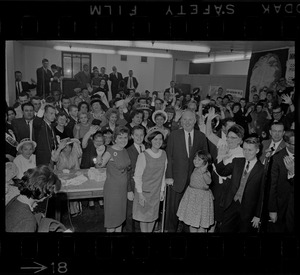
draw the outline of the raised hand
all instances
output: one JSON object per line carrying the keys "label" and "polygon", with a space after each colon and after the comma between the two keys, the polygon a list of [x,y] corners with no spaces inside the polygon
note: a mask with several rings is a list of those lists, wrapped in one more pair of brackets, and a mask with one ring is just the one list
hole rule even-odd
{"label": "raised hand", "polygon": [[291,96],[284,94],[281,95],[282,101],[282,103],[291,105],[292,103],[292,101]]}

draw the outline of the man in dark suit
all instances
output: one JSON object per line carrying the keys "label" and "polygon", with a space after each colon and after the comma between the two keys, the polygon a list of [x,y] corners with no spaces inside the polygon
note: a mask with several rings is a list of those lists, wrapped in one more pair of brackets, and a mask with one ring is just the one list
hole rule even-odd
{"label": "man in dark suit", "polygon": [[124,80],[125,84],[127,88],[127,90],[136,90],[138,86],[138,82],[136,78],[136,77],[133,76],[133,71],[131,70],[129,70],[128,75],[130,76],[125,77]]}
{"label": "man in dark suit", "polygon": [[273,161],[271,169],[271,184],[269,200],[269,205],[268,203],[270,220],[274,225],[274,232],[287,232],[291,233],[294,232],[294,181],[295,167],[294,162],[295,140],[295,135],[293,130],[285,132],[284,139],[287,146],[279,152],[273,156]]}
{"label": "man in dark suit", "polygon": [[111,87],[112,99],[114,99],[115,98],[117,93],[118,93],[119,84],[123,79],[123,77],[121,73],[117,72],[117,70],[116,66],[113,66],[112,69],[113,72],[109,74],[109,79],[111,82]]}
{"label": "man in dark suit", "polygon": [[37,76],[37,80],[36,95],[44,98],[45,99],[50,93],[50,84],[52,77],[52,72],[48,69],[49,63],[50,62],[46,59],[43,59],[42,62],[42,67],[37,69],[36,72]]}
{"label": "man in dark suit", "polygon": [[165,91],[169,91],[171,96],[173,97],[174,96],[179,97],[181,94],[180,88],[179,90],[176,86],[175,80],[174,82],[173,79],[170,83],[170,87],[165,90]]}
{"label": "man in dark suit", "polygon": [[271,128],[271,125],[275,122],[282,122],[284,125],[285,130],[290,130],[291,128],[292,123],[295,119],[295,107],[293,103],[290,98],[291,97],[287,97],[290,99],[289,104],[290,111],[288,114],[284,115],[283,112],[282,107],[279,105],[273,107],[272,114],[272,118],[264,127],[263,131],[268,135]]}
{"label": "man in dark suit", "polygon": [[16,138],[18,142],[25,138],[30,138],[30,139],[35,141],[34,130],[33,126],[34,112],[34,106],[29,102],[28,102],[21,105],[23,116],[22,118],[17,118],[13,120],[12,121],[12,125]]}
{"label": "man in dark suit", "polygon": [[221,205],[224,209],[224,213],[222,221],[220,225],[220,232],[251,232],[260,225],[260,220],[263,197],[263,179],[264,167],[262,163],[258,160],[256,156],[259,151],[259,142],[258,138],[253,137],[245,139],[243,146],[243,150],[245,158],[234,158],[233,161],[225,166],[223,160],[216,164],[216,170],[220,176],[231,176],[231,181],[227,182],[227,186],[223,190],[225,194],[224,200]]}
{"label": "man in dark suit", "polygon": [[284,133],[284,126],[282,122],[276,122],[271,125],[270,134],[271,139],[262,141],[262,152],[260,157],[260,161],[261,161],[265,168],[265,178],[264,199],[263,206],[262,215],[261,219],[262,231],[268,231],[267,227],[273,226],[268,222],[269,218],[268,207],[268,202],[270,190],[271,178],[271,173],[270,173],[273,161],[273,156],[286,147],[285,141],[283,139]]}
{"label": "man in dark suit", "polygon": [[58,144],[53,128],[52,123],[55,119],[55,115],[56,111],[55,107],[51,105],[45,105],[43,101],[39,114],[35,118],[33,122],[34,130],[35,128],[37,146],[35,151],[36,157],[36,164],[38,165],[43,164],[48,165],[50,164],[51,156],[52,151],[56,149]]}
{"label": "man in dark suit", "polygon": [[192,172],[194,168],[193,161],[194,155],[196,151],[201,150],[208,152],[207,140],[204,134],[198,130],[194,130],[194,126],[196,122],[196,118],[195,113],[188,109],[183,114],[181,118],[181,124],[183,128],[172,132],[168,138],[167,145],[167,151],[168,163],[166,173],[166,183],[170,185],[167,191],[166,226],[166,232],[177,232],[178,223],[177,210],[182,197],[189,183]]}
{"label": "man in dark suit", "polygon": [[266,156],[268,157],[272,156],[278,152],[286,146],[284,141],[283,138],[285,132],[284,129],[284,124],[281,122],[273,122],[273,123],[269,132],[271,138],[268,140],[263,140],[262,143],[262,153],[260,157],[260,160],[264,165]]}
{"label": "man in dark suit", "polygon": [[57,107],[56,107],[59,112],[61,112],[65,113],[67,118],[69,118],[70,114],[69,113],[69,107],[71,103],[71,101],[69,97],[65,96],[63,96],[61,100],[61,104],[62,106],[61,108]]}
{"label": "man in dark suit", "polygon": [[128,192],[127,209],[127,213],[125,229],[126,232],[140,232],[140,230],[139,223],[132,219],[133,203],[135,188],[135,182],[133,178],[134,176],[136,164],[138,156],[141,152],[145,151],[145,147],[143,143],[145,134],[145,129],[143,126],[139,125],[133,127],[131,136],[134,142],[132,145],[127,148],[127,151],[131,161],[131,169],[129,173],[128,186],[127,190]]}
{"label": "man in dark suit", "polygon": [[91,75],[89,71],[89,66],[88,64],[84,64],[83,67],[83,71],[78,72],[74,77],[77,80],[78,84],[78,88],[84,89],[85,88],[91,88]]}
{"label": "man in dark suit", "polygon": [[36,84],[34,80],[32,78],[31,81],[32,82],[31,84],[25,81],[22,81],[22,73],[20,71],[16,71],[15,73],[16,89],[16,98],[18,98],[18,95],[23,91],[28,91],[28,90],[36,88]]}

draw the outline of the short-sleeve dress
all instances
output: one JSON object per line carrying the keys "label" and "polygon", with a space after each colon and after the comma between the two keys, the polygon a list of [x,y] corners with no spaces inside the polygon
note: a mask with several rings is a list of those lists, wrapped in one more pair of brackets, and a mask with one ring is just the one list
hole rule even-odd
{"label": "short-sleeve dress", "polygon": [[116,150],[111,147],[108,147],[107,152],[110,152],[111,157],[107,164],[107,168],[106,173],[107,177],[105,182],[103,191],[104,195],[104,228],[115,228],[120,226],[124,222],[126,218],[127,196],[127,169],[131,163],[129,156],[126,149],[120,150]]}
{"label": "short-sleeve dress", "polygon": [[208,228],[214,224],[213,196],[211,191],[208,186],[204,181],[203,177],[201,174],[200,169],[195,169],[192,174],[190,179],[191,183],[187,188],[181,201],[177,213],[177,215],[181,221],[190,226],[198,228],[200,226],[204,228]]}

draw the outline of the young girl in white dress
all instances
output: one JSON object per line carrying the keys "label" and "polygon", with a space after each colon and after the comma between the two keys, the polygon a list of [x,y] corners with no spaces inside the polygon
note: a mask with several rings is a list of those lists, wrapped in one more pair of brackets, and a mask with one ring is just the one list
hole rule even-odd
{"label": "young girl in white dress", "polygon": [[214,223],[213,198],[212,192],[209,188],[211,181],[211,175],[207,168],[211,161],[210,155],[200,150],[195,153],[193,161],[195,168],[191,176],[190,183],[186,190],[178,208],[177,215],[181,221],[190,226],[190,232],[207,232]]}

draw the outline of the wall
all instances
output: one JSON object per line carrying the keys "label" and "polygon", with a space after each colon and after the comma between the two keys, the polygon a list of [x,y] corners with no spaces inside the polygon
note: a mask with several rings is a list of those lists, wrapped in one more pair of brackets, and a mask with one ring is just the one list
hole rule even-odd
{"label": "wall", "polygon": [[248,74],[249,60],[245,60],[241,61],[221,62],[216,62],[211,64],[211,69],[210,74],[213,75],[246,75]]}
{"label": "wall", "polygon": [[173,61],[174,60],[170,59],[157,58],[155,63],[154,72],[153,86],[153,90],[162,91],[163,91],[167,88],[170,87],[170,82],[172,79],[172,75]]}
{"label": "wall", "polygon": [[189,72],[189,61],[177,60],[175,60],[175,69],[174,73],[176,77],[177,74],[188,74]]}
{"label": "wall", "polygon": [[49,69],[52,64],[55,64],[59,66],[62,66],[61,61],[61,52],[53,49],[52,48],[40,47],[24,46],[25,65],[24,69],[24,76],[23,78],[29,81],[32,78],[36,80],[36,69],[42,67],[42,59],[46,58],[47,59],[49,60]]}
{"label": "wall", "polygon": [[5,72],[6,72],[5,78],[6,82],[6,87],[5,96],[8,106],[12,106],[14,104],[15,100],[15,82],[14,73],[15,69],[14,54],[14,45],[13,41],[6,41],[6,49],[5,58],[6,68]]}
{"label": "wall", "polygon": [[205,98],[209,93],[209,89],[210,85],[215,86],[222,86],[224,90],[224,95],[226,91],[226,89],[234,89],[243,90],[243,94],[245,95],[245,92],[247,76],[237,75],[177,75],[176,80],[179,83],[186,83],[191,85],[191,90],[196,87],[202,88],[201,89],[201,93],[200,91],[201,98]]}

